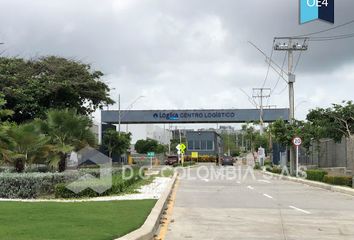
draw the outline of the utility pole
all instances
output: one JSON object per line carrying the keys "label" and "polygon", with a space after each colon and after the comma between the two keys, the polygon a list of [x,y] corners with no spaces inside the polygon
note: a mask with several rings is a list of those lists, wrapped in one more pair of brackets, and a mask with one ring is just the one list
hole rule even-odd
{"label": "utility pole", "polygon": [[118,98],[118,131],[120,137],[121,129],[121,98],[119,93]]}
{"label": "utility pole", "polygon": [[227,129],[228,141],[228,156],[231,156],[230,147],[230,131],[229,130],[231,129]]}
{"label": "utility pole", "polygon": [[253,88],[253,98],[259,98],[260,100],[260,134],[263,135],[264,131],[264,126],[263,111],[265,106],[263,104],[263,99],[265,98],[269,98],[270,96],[271,89],[269,88]]}
{"label": "utility pole", "polygon": [[[288,77],[289,99],[289,118],[291,125],[294,121],[295,117],[294,94],[294,90],[295,76],[293,72],[293,55],[294,51],[304,51],[308,50],[308,38],[304,37],[297,38],[289,37],[277,37],[273,39],[275,43],[274,48],[275,51],[287,51],[288,55]],[[290,170],[291,174],[294,174],[295,168],[295,150],[291,146],[290,151]]]}
{"label": "utility pole", "polygon": [[235,141],[236,139],[236,150],[239,150],[239,144],[238,133],[236,129],[235,135],[236,133],[235,139],[236,137]]}

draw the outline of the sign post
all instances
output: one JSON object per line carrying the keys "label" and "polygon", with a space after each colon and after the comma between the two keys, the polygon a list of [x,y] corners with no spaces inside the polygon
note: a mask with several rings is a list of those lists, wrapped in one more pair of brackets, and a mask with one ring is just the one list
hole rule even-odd
{"label": "sign post", "polygon": [[302,139],[300,137],[296,137],[294,138],[293,138],[292,142],[295,147],[296,147],[296,177],[298,177],[299,165],[299,147],[300,147],[302,143]]}
{"label": "sign post", "polygon": [[147,158],[148,156],[150,158],[150,162],[151,168],[152,170],[153,164],[153,159],[155,156],[155,152],[148,152],[147,154]]}
{"label": "sign post", "polygon": [[178,144],[176,147],[179,158],[179,159],[181,162],[181,163],[183,167],[184,159],[184,155],[186,147],[185,144],[181,143],[182,144]]}

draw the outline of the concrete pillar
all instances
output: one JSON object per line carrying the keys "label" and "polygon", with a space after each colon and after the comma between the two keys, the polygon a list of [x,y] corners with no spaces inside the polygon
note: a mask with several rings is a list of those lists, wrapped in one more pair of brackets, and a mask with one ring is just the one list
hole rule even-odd
{"label": "concrete pillar", "polygon": [[354,175],[354,136],[350,136],[352,137],[347,138],[347,150],[346,154],[347,160],[347,170],[350,170],[353,177]]}

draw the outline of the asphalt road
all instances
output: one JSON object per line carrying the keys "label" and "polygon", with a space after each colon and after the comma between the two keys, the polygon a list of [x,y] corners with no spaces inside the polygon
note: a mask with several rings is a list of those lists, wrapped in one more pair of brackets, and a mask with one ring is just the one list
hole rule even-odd
{"label": "asphalt road", "polygon": [[270,240],[285,239],[289,240],[296,239],[319,239],[323,240],[330,239],[336,240],[341,239],[354,240],[354,197],[283,180],[275,179],[265,179],[260,172],[255,172],[255,178],[253,178],[246,166],[233,168],[225,167],[216,167],[212,164],[189,169],[189,177],[186,173],[180,177],[174,209],[166,238],[170,240],[193,239],[207,240],[236,239],[255,239]]}

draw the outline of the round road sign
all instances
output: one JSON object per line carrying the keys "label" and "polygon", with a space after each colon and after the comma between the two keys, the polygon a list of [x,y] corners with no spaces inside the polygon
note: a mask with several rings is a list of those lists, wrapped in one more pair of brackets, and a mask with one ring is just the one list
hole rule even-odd
{"label": "round road sign", "polygon": [[296,146],[300,146],[302,143],[302,139],[299,137],[295,137],[292,142],[294,142],[292,143]]}

